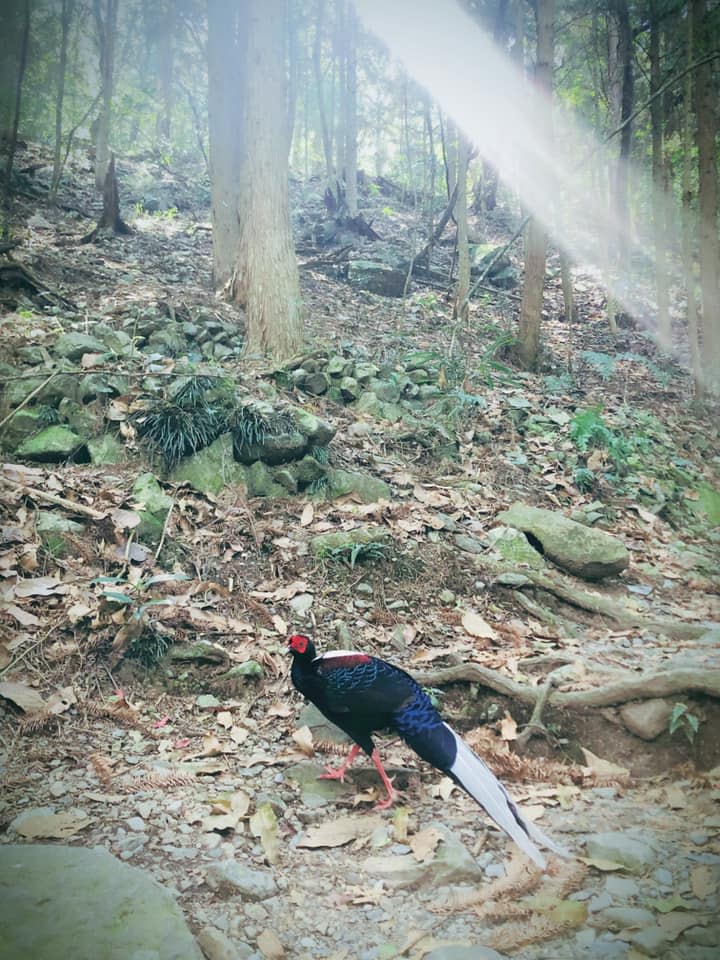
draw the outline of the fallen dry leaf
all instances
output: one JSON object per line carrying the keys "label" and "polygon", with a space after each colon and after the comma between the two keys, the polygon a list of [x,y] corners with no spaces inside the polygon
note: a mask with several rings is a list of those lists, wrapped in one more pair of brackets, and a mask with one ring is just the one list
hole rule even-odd
{"label": "fallen dry leaf", "polygon": [[70,811],[62,813],[38,813],[34,815],[30,814],[22,819],[15,829],[23,837],[29,838],[67,839],[86,827],[94,821],[83,811]]}
{"label": "fallen dry leaf", "polygon": [[304,755],[310,757],[314,756],[314,750],[312,733],[307,725],[293,732],[292,737]]}
{"label": "fallen dry leaf", "polygon": [[23,626],[39,626],[41,622],[39,618],[32,614],[13,604],[2,604],[2,611],[12,616],[15,620]]}
{"label": "fallen dry leaf", "polygon": [[469,635],[479,638],[495,640],[497,637],[495,630],[478,614],[471,611],[466,611],[461,618],[462,626]]}
{"label": "fallen dry leaf", "polygon": [[279,855],[279,845],[277,825],[277,820],[270,802],[264,802],[250,819],[250,828],[252,835],[260,839],[268,863],[273,864],[277,862]]}
{"label": "fallen dry leaf", "polygon": [[630,774],[628,769],[614,764],[595,755],[586,748],[581,747],[585,759],[586,765],[583,770],[586,774],[597,775],[603,777],[626,777]]}
{"label": "fallen dry leaf", "polygon": [[283,619],[278,615],[274,615],[272,618],[273,625],[277,633],[284,636],[288,633],[288,629],[287,625]]}
{"label": "fallen dry leaf", "polygon": [[301,515],[300,520],[300,526],[305,527],[309,526],[312,522],[314,518],[314,509],[312,504],[308,503],[304,508]]}
{"label": "fallen dry leaf", "polygon": [[26,713],[31,715],[42,711],[46,709],[47,705],[44,699],[37,691],[22,682],[0,682],[0,697],[9,700],[21,709]]}
{"label": "fallen dry leaf", "polygon": [[41,596],[61,595],[68,592],[68,587],[64,584],[58,578],[50,576],[36,578],[29,578],[18,581],[13,587],[13,592],[16,598],[23,598]]}
{"label": "fallen dry leaf", "polygon": [[717,884],[712,866],[707,865],[695,866],[691,873],[691,887],[693,895],[699,900],[703,900],[715,894],[717,889]]}
{"label": "fallen dry leaf", "polygon": [[517,724],[512,715],[506,712],[500,724],[500,735],[503,740],[510,741],[517,739]]}
{"label": "fallen dry leaf", "polygon": [[265,929],[257,938],[257,945],[260,951],[267,960],[282,960],[285,956],[285,951],[279,938],[273,930],[269,929]]}
{"label": "fallen dry leaf", "polygon": [[410,837],[408,842],[414,856],[418,862],[426,862],[432,859],[435,850],[442,837],[441,832],[435,828],[429,827]]}
{"label": "fallen dry leaf", "polygon": [[309,828],[302,836],[296,846],[305,848],[334,847],[342,846],[356,839],[369,838],[373,831],[384,823],[383,819],[379,816],[357,816],[346,815],[330,821],[326,821],[314,827]]}
{"label": "fallen dry leaf", "polygon": [[231,711],[219,711],[216,716],[216,720],[218,724],[227,729],[232,728],[233,724],[233,717]]}

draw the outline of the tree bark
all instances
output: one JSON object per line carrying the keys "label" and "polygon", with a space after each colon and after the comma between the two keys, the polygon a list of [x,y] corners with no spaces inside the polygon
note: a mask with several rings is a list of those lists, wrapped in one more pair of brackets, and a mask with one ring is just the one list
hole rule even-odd
{"label": "tree bark", "polygon": [[103,190],[110,157],[110,147],[109,149],[114,81],[114,66],[119,0],[94,0],[94,11],[100,56],[100,67],[102,98],[101,109],[97,123],[95,172],[95,183],[98,190]]}
{"label": "tree bark", "polygon": [[[663,99],[659,95],[651,101],[650,109],[651,121],[653,202],[653,226],[655,253],[655,283],[657,306],[657,333],[661,347],[668,351],[671,345],[671,329],[670,324],[666,240],[667,205],[664,170]],[[649,48],[650,70],[650,90],[651,96],[657,92],[662,84],[661,66],[660,13],[657,0],[650,0],[650,37]]]}
{"label": "tree bark", "polygon": [[458,257],[458,272],[453,309],[453,317],[463,322],[467,321],[469,313],[470,263],[468,236],[467,195],[467,181],[470,145],[464,136],[458,130],[457,139],[457,191],[455,207],[455,216],[457,227],[457,234],[456,245]]}
{"label": "tree bark", "polygon": [[27,60],[30,30],[30,15],[31,11],[30,0],[25,0],[22,9],[22,22],[20,38],[20,45],[17,60],[17,72],[14,78],[14,96],[12,106],[12,117],[7,146],[7,156],[5,172],[5,187],[6,197],[9,197],[13,163],[17,144],[21,107],[23,83]]}
{"label": "tree bark", "polygon": [[[702,398],[704,394],[704,372],[699,338],[700,326],[695,277],[695,261],[692,242],[692,230],[696,219],[693,205],[692,156],[692,148],[694,137],[692,102],[693,78],[689,69],[684,78],[681,129],[682,154],[681,225],[683,269],[685,281],[687,325],[695,393],[698,398]],[[693,15],[692,4],[688,4],[687,13],[687,64],[692,65],[694,56]]]}
{"label": "tree bark", "polygon": [[74,0],[62,0],[60,21],[61,35],[55,110],[55,138],[52,179],[49,198],[51,203],[55,204],[61,171],[63,111],[69,32],[74,12]]}
{"label": "tree bark", "polygon": [[345,181],[345,201],[348,217],[353,220],[358,214],[357,167],[357,37],[358,33],[357,18],[354,8],[350,5],[347,12],[345,106],[345,148],[344,159]]}
{"label": "tree bark", "polygon": [[326,171],[326,199],[333,202],[327,206],[337,206],[338,200],[336,193],[337,186],[332,153],[332,142],[327,113],[322,70],[322,36],[325,8],[325,0],[317,0],[316,30],[313,48],[313,64],[317,96],[318,114]]}
{"label": "tree bark", "polygon": [[[547,231],[538,218],[533,218],[528,227],[525,257],[525,270],[519,324],[518,357],[525,370],[534,370],[538,365],[547,245]],[[537,0],[536,9],[537,45],[537,60],[535,78],[538,95],[550,97],[552,93],[552,72],[554,52],[555,0]]]}
{"label": "tree bark", "polygon": [[245,47],[247,4],[233,0],[208,0],[208,121],[210,156],[212,237],[213,249],[213,282],[217,290],[223,289],[230,280],[237,261],[239,238],[238,200],[243,104],[242,93],[246,54]]}
{"label": "tree bark", "polygon": [[[707,388],[716,394],[720,392],[720,238],[718,234],[718,179],[716,142],[718,130],[717,107],[717,95],[714,90],[712,64],[708,62],[697,67],[694,76],[694,93],[696,120],[696,140],[698,155],[698,191],[700,274],[702,305],[702,335],[705,381]],[[698,54],[707,53],[717,45],[717,32],[714,26],[713,14],[705,0],[691,0],[695,44]]]}
{"label": "tree bark", "polygon": [[299,279],[290,226],[288,186],[288,155],[284,42],[285,0],[247,0],[247,68],[245,78],[245,116],[239,199],[240,239],[237,261],[232,280],[234,300],[246,310],[246,356],[270,355],[277,360],[289,358],[300,349],[303,335]]}

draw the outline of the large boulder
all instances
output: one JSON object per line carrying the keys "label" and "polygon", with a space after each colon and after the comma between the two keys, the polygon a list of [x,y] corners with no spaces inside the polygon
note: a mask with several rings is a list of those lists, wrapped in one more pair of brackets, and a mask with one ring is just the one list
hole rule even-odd
{"label": "large boulder", "polygon": [[529,506],[518,502],[495,518],[527,535],[532,545],[559,567],[576,576],[588,580],[597,580],[619,574],[629,565],[628,551],[621,541],[607,532],[586,526],[554,512]]}
{"label": "large boulder", "polygon": [[141,870],[123,863],[101,848],[90,849],[57,845],[0,845],[0,944],[2,957],[50,960],[66,957],[75,960],[98,960],[102,958],[154,958],[158,960],[202,960],[202,955],[175,900],[162,886]]}

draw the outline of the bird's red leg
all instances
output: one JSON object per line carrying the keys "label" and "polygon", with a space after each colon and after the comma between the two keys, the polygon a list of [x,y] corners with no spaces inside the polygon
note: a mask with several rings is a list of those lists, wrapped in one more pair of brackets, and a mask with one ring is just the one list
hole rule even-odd
{"label": "bird's red leg", "polygon": [[397,795],[389,778],[386,773],[380,758],[378,750],[374,748],[371,758],[380,776],[388,794],[387,798],[377,803],[375,809],[381,810],[391,807]]}
{"label": "bird's red leg", "polygon": [[326,768],[326,772],[320,775],[319,779],[330,779],[344,781],[345,774],[355,758],[362,749],[356,744],[354,744],[344,762],[336,769],[330,768]]}

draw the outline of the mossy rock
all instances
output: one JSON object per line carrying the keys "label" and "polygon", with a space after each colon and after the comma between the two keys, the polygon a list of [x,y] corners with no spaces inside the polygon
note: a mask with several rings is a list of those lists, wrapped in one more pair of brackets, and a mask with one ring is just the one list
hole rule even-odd
{"label": "mossy rock", "polygon": [[66,426],[56,425],[44,429],[37,434],[24,440],[17,449],[17,454],[26,459],[41,462],[60,462],[68,459],[78,454],[85,446],[83,438]]}
{"label": "mossy rock", "polygon": [[235,461],[233,453],[233,441],[230,432],[222,435],[209,446],[195,454],[180,461],[170,473],[170,478],[173,482],[188,483],[198,491],[215,495],[226,486],[247,486],[246,468]]}
{"label": "mossy rock", "polygon": [[80,436],[87,439],[98,431],[98,418],[92,409],[66,396],[60,403],[58,409],[58,415],[61,422],[66,424]]}
{"label": "mossy rock", "polygon": [[265,464],[260,461],[256,461],[247,468],[246,473],[248,497],[282,498],[288,496],[288,490],[274,479],[273,471]]}
{"label": "mossy rock", "polygon": [[371,503],[380,500],[391,500],[391,491],[389,485],[383,481],[360,472],[335,469],[329,469],[327,473],[327,495],[329,499],[333,499],[351,494],[357,494],[364,503]]}
{"label": "mossy rock", "polygon": [[42,406],[28,407],[16,411],[5,425],[0,436],[3,446],[7,449],[14,449],[25,440],[36,434],[47,425],[48,409]]}
{"label": "mossy rock", "polygon": [[87,447],[90,457],[91,462],[98,465],[123,463],[125,456],[125,450],[124,446],[117,438],[110,434],[104,434],[99,437],[93,438],[87,441]]}
{"label": "mossy rock", "polygon": [[350,552],[358,546],[370,544],[391,544],[391,538],[386,528],[363,525],[346,531],[333,531],[320,534],[312,538],[310,542],[310,550],[313,556],[320,558],[345,551]]}
{"label": "mossy rock", "polygon": [[86,354],[103,354],[107,352],[107,347],[101,340],[94,336],[80,332],[75,331],[62,334],[55,343],[54,351],[57,356],[74,362],[78,361]]}

